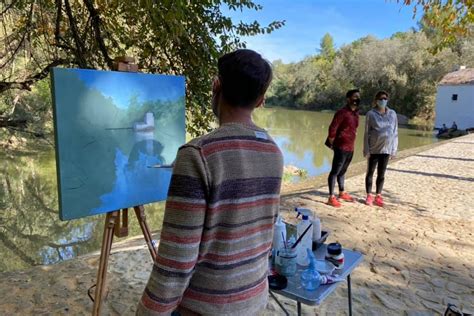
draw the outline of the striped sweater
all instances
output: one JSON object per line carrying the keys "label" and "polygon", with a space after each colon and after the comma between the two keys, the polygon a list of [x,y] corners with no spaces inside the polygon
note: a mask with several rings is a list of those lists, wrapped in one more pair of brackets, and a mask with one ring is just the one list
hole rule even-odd
{"label": "striped sweater", "polygon": [[158,254],[149,280],[138,307],[137,315],[167,315],[176,309],[190,313],[206,315],[255,315],[265,308],[268,297],[267,273],[268,269],[268,256],[272,241],[273,225],[278,211],[283,162],[282,154],[270,136],[262,129],[235,123],[229,123],[202,137],[195,139],[179,149],[168,194]]}

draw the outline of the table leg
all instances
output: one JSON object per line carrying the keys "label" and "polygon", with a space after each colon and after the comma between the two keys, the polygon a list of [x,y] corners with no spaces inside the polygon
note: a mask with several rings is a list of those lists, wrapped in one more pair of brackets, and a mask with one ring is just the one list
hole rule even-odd
{"label": "table leg", "polygon": [[351,280],[350,273],[347,277],[348,293],[348,298],[349,312],[349,316],[352,316],[352,302],[351,285]]}
{"label": "table leg", "polygon": [[300,316],[301,316],[301,304],[298,300],[297,305],[297,315]]}
{"label": "table leg", "polygon": [[276,302],[284,312],[285,314],[285,315],[289,316],[290,315],[289,313],[277,298],[273,293],[274,292],[270,291],[269,292],[271,296]]}

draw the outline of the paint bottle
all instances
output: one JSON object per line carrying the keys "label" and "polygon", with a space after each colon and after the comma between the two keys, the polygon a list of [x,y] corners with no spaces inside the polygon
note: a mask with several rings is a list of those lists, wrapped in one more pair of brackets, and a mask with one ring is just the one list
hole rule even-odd
{"label": "paint bottle", "polygon": [[284,248],[285,248],[284,242],[286,242],[286,225],[282,220],[282,219],[279,215],[274,225],[274,230],[272,248],[272,258],[273,262],[275,265],[279,264],[279,256],[277,255],[278,251]]}
{"label": "paint bottle", "polygon": [[[309,263],[309,259],[307,253],[307,249],[312,250],[312,237],[313,233],[312,231],[312,227],[309,227],[309,229],[296,247],[297,249],[297,263],[301,266],[307,266]],[[311,222],[308,215],[304,214],[301,221],[297,224],[297,232],[298,236],[301,236],[311,224]]]}
{"label": "paint bottle", "polygon": [[313,217],[311,220],[313,231],[312,241],[315,242],[319,241],[321,238],[321,222],[319,218],[313,215]]}

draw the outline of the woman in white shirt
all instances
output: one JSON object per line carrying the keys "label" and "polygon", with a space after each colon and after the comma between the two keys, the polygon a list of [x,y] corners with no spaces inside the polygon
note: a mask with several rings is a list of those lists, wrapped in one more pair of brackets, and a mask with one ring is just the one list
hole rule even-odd
{"label": "woman in white shirt", "polygon": [[[382,191],[384,182],[384,178],[389,159],[396,155],[398,144],[398,124],[397,115],[395,111],[387,107],[388,100],[389,96],[387,92],[383,91],[379,91],[375,96],[373,109],[369,110],[366,115],[366,121],[364,139],[364,155],[368,160],[368,166],[365,180],[367,197],[366,202],[367,205],[375,205],[383,207]],[[372,178],[377,167],[376,192],[375,200],[372,194]]]}

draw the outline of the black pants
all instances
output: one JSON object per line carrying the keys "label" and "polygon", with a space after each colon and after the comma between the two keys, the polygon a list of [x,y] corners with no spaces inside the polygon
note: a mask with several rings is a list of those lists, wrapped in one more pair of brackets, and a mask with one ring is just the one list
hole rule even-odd
{"label": "black pants", "polygon": [[388,154],[371,154],[368,160],[368,165],[366,177],[365,181],[366,185],[366,190],[367,194],[370,194],[372,190],[373,175],[377,166],[378,166],[377,170],[376,189],[376,194],[381,194],[383,188],[385,171],[387,167],[390,155]]}
{"label": "black pants", "polygon": [[347,170],[352,160],[353,156],[353,152],[348,152],[334,147],[334,155],[332,164],[332,168],[328,178],[329,194],[332,195],[334,194],[334,189],[336,178],[338,183],[339,189],[340,192],[344,191],[344,177]]}

